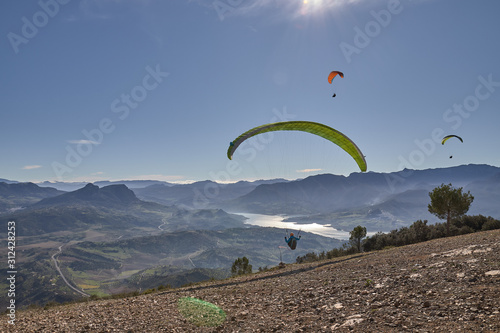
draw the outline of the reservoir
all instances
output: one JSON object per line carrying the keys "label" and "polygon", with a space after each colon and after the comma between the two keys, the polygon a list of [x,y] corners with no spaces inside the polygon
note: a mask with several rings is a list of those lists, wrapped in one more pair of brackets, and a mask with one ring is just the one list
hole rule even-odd
{"label": "reservoir", "polygon": [[288,232],[298,232],[300,229],[304,232],[308,232],[327,237],[344,240],[348,240],[350,236],[349,232],[338,230],[328,225],[324,225],[315,223],[307,224],[301,224],[289,221],[285,222],[283,220],[288,217],[276,215],[250,214],[251,213],[236,213],[249,218],[244,222],[247,224],[265,227],[273,227],[277,228],[288,229]]}

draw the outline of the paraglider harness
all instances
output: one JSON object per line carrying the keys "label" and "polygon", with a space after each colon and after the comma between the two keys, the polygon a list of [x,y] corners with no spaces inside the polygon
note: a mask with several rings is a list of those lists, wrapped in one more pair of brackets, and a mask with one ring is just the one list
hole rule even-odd
{"label": "paraglider harness", "polygon": [[293,233],[291,233],[289,238],[287,239],[288,234],[288,230],[286,230],[286,233],[285,240],[287,244],[290,248],[291,250],[295,250],[297,245],[297,241],[301,239],[300,233],[301,231],[299,230],[298,234],[298,238],[293,235]]}

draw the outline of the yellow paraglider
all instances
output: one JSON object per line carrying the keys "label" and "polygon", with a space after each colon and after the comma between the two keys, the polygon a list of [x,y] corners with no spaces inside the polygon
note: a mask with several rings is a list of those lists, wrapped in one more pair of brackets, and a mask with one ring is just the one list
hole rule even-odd
{"label": "yellow paraglider", "polygon": [[463,139],[460,137],[456,135],[449,135],[445,136],[442,140],[442,145],[444,145],[444,143],[448,140],[453,137],[458,138],[463,144]]}
{"label": "yellow paraglider", "polygon": [[356,162],[362,172],[366,172],[367,168],[366,162],[363,154],[353,141],[340,132],[326,125],[320,123],[305,121],[288,121],[284,122],[280,122],[267,124],[253,128],[237,137],[234,141],[231,142],[227,152],[227,158],[232,159],[233,154],[240,144],[249,138],[259,134],[274,131],[302,131],[317,135],[326,139],[332,142],[340,147],[350,155]]}

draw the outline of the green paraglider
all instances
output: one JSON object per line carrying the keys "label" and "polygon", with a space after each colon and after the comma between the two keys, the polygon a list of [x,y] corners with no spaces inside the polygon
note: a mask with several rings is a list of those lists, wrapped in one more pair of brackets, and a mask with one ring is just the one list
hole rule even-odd
{"label": "green paraglider", "polygon": [[242,142],[256,135],[273,131],[299,131],[306,132],[320,136],[332,142],[340,147],[350,155],[356,162],[363,173],[367,170],[367,165],[363,154],[353,141],[340,132],[326,125],[320,123],[305,121],[288,121],[284,122],[280,122],[267,124],[256,127],[238,136],[235,140],[231,142],[227,151],[227,157],[231,160],[235,151]]}

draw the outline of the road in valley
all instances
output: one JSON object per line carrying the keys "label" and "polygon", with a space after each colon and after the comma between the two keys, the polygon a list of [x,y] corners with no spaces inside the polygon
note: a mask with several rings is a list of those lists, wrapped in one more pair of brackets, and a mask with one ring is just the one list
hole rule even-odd
{"label": "road in valley", "polygon": [[71,289],[86,297],[90,297],[90,295],[78,289],[70,284],[63,274],[59,266],[56,256],[57,256],[62,253],[62,246],[64,245],[60,245],[57,252],[51,256],[52,259],[56,268],[56,269],[63,280]]}

